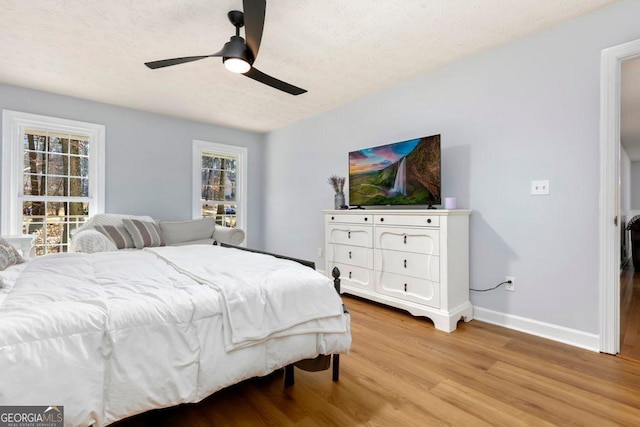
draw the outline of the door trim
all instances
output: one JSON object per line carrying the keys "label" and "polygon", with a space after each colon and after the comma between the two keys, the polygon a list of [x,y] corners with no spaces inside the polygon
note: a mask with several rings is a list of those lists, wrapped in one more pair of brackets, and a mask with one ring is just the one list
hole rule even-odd
{"label": "door trim", "polygon": [[599,234],[600,244],[600,269],[599,282],[600,322],[599,347],[601,352],[617,354],[620,349],[620,261],[619,257],[620,235],[618,227],[614,222],[620,213],[619,183],[620,175],[619,167],[620,157],[620,108],[621,62],[640,56],[640,39],[602,50],[601,56],[600,111],[600,198],[599,202],[600,214]]}

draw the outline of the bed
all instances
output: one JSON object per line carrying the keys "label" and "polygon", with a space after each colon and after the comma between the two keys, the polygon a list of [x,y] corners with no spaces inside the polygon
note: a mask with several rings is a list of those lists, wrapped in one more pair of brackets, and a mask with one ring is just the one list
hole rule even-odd
{"label": "bed", "polygon": [[3,286],[0,292],[0,405],[64,405],[65,424],[102,426],[147,410],[199,401],[220,389],[251,377],[262,376],[301,360],[348,352],[351,342],[349,314],[345,312],[331,280],[311,269],[293,261],[211,244],[83,254],[76,253],[50,255],[10,267],[0,273]]}

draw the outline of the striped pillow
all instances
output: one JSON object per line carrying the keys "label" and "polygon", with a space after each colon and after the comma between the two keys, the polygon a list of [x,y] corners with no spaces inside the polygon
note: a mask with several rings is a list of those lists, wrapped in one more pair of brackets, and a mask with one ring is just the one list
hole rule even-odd
{"label": "striped pillow", "polygon": [[123,219],[123,223],[126,230],[131,236],[136,248],[141,249],[145,247],[151,247],[164,246],[165,244],[162,238],[157,225],[153,222],[133,219]]}
{"label": "striped pillow", "polygon": [[4,239],[0,237],[0,271],[1,271],[12,265],[23,263],[24,261],[23,257],[20,254],[17,249]]}
{"label": "striped pillow", "polygon": [[103,225],[95,225],[94,228],[98,231],[107,236],[115,244],[118,249],[132,248],[136,247],[131,236],[123,226]]}

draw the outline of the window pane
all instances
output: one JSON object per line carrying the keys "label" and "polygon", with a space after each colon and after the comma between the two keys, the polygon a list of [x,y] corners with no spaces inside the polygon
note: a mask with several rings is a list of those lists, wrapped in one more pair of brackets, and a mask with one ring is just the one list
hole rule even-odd
{"label": "window pane", "polygon": [[47,202],[46,206],[47,222],[58,222],[61,220],[60,217],[64,217],[66,215],[67,207],[67,202]]}
{"label": "window pane", "polygon": [[236,174],[231,172],[225,172],[225,182],[224,187],[225,185],[224,192],[225,200],[230,201],[235,201],[235,192],[236,194],[235,188]]}
{"label": "window pane", "polygon": [[201,173],[202,181],[203,185],[213,185],[214,183],[213,179],[214,175],[214,174],[212,169],[203,169]]}
{"label": "window pane", "polygon": [[81,157],[80,160],[80,176],[84,177],[88,177],[89,175],[89,159],[86,157]]}
{"label": "window pane", "polygon": [[45,156],[43,152],[29,151],[25,151],[23,156],[24,160],[24,171],[29,173],[36,174],[41,174],[45,173]]}
{"label": "window pane", "polygon": [[203,169],[208,168],[210,169],[213,168],[214,160],[214,158],[209,156],[202,156],[202,164],[201,166]]}
{"label": "window pane", "polygon": [[45,175],[37,175],[25,174],[23,178],[23,195],[44,195],[45,185],[46,179]]}
{"label": "window pane", "polygon": [[74,176],[78,177],[82,176],[82,160],[86,158],[84,158],[77,156],[69,156],[67,160],[68,160],[68,168],[69,166],[68,172],[69,176]]}
{"label": "window pane", "polygon": [[70,202],[69,205],[69,210],[68,215],[73,216],[84,217],[88,215],[88,203],[84,202]]}
{"label": "window pane", "polygon": [[207,201],[214,201],[213,187],[209,185],[203,185],[202,188],[201,199]]}
{"label": "window pane", "polygon": [[49,176],[47,179],[47,190],[46,195],[51,196],[67,196],[67,178]]}
{"label": "window pane", "polygon": [[69,196],[74,197],[88,197],[88,180],[80,178],[69,178]]}
{"label": "window pane", "polygon": [[23,204],[23,216],[30,218],[30,221],[40,222],[44,221],[45,209],[45,202],[37,201],[25,201]]}
{"label": "window pane", "polygon": [[202,207],[202,217],[205,218],[210,217],[214,217],[216,214],[216,205],[207,204],[203,204]]}
{"label": "window pane", "polygon": [[45,151],[46,147],[46,137],[43,135],[35,135],[27,130],[24,135],[24,149],[27,150],[41,151]]}
{"label": "window pane", "polygon": [[70,144],[70,153],[73,154],[88,155],[89,145],[89,141],[85,140],[71,139]]}
{"label": "window pane", "polygon": [[59,246],[57,245],[51,245],[47,247],[47,253],[58,253],[63,252]]}
{"label": "window pane", "polygon": [[47,151],[51,153],[64,153],[63,148],[63,140],[55,136],[53,136],[48,138]]}
{"label": "window pane", "polygon": [[47,173],[51,175],[68,175],[68,163],[69,157],[65,155],[53,154],[49,154],[47,161]]}
{"label": "window pane", "polygon": [[210,185],[212,194],[212,200],[221,200],[221,190],[220,186],[221,178],[221,171],[215,170],[210,172],[211,173],[207,182]]}

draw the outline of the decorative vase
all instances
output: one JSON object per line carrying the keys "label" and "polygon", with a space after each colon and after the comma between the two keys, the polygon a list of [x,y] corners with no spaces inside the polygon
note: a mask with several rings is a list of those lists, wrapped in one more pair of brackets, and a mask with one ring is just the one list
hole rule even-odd
{"label": "decorative vase", "polygon": [[334,209],[337,210],[343,208],[341,207],[346,205],[345,199],[345,196],[343,192],[339,192],[334,194]]}

